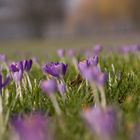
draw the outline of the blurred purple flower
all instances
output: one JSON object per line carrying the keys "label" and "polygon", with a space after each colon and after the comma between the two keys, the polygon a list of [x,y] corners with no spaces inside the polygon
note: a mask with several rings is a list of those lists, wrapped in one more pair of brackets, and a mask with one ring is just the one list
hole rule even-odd
{"label": "blurred purple flower", "polygon": [[95,57],[91,57],[87,59],[87,62],[89,66],[97,66],[99,60],[98,56],[93,56]]}
{"label": "blurred purple flower", "polygon": [[87,68],[94,66],[92,67],[97,66],[99,60],[98,56],[93,56],[95,57],[91,57],[86,60],[79,62],[78,67],[80,71],[80,72],[86,69],[89,69]]}
{"label": "blurred purple flower", "polygon": [[126,54],[130,53],[130,48],[128,46],[124,46],[121,48],[121,52]]}
{"label": "blurred purple flower", "polygon": [[23,71],[20,70],[13,73],[13,80],[16,82],[14,83],[18,83],[22,80],[23,76]]}
{"label": "blurred purple flower", "polygon": [[82,73],[81,73],[83,77],[89,81],[90,82],[94,82],[92,81],[96,82],[98,79],[99,70],[98,67],[94,66],[95,67],[88,67],[87,69],[83,69]]}
{"label": "blurred purple flower", "polygon": [[136,53],[140,51],[140,45],[136,44],[132,45],[126,46],[122,46],[121,48],[121,52],[126,54],[131,53]]}
{"label": "blurred purple flower", "polygon": [[136,52],[140,51],[140,45],[139,44],[135,44],[130,47],[132,52]]}
{"label": "blurred purple flower", "polygon": [[78,67],[80,72],[82,72],[86,69],[88,68],[89,64],[87,60],[85,60],[80,62],[79,61]]}
{"label": "blurred purple flower", "polygon": [[93,49],[94,53],[94,55],[99,55],[100,51],[101,52],[103,48],[101,45],[97,44]]}
{"label": "blurred purple flower", "polygon": [[104,86],[107,81],[108,77],[107,73],[105,73],[101,72],[98,66],[97,67],[98,61],[98,56],[95,56],[95,57],[87,59],[87,60],[79,62],[78,66],[80,73],[83,77],[84,78],[88,80],[88,81],[92,83],[93,82],[102,86]]}
{"label": "blurred purple flower", "polygon": [[64,95],[66,92],[66,85],[62,83],[60,84],[58,84],[58,89],[61,95]]}
{"label": "blurred purple flower", "polygon": [[72,49],[70,49],[66,52],[68,57],[75,57],[75,55],[76,55],[74,50]]}
{"label": "blurred purple flower", "polygon": [[45,92],[49,94],[55,93],[57,90],[57,84],[56,80],[47,80],[49,81],[46,80],[44,81],[42,81],[41,84],[41,89]]}
{"label": "blurred purple flower", "polygon": [[115,110],[111,107],[106,108],[102,108],[98,106],[97,106],[83,112],[83,116],[88,125],[95,134],[97,135],[98,139],[103,140],[111,140],[112,137],[113,139],[113,135],[114,137],[117,131],[117,115]]}
{"label": "blurred purple flower", "polygon": [[92,51],[88,49],[84,51],[84,56],[85,54],[86,58],[88,58],[94,55],[90,52]]}
{"label": "blurred purple flower", "polygon": [[1,73],[0,76],[0,92],[2,89],[3,88],[8,85],[10,81],[10,77],[8,76],[7,76],[5,81],[3,83],[3,79]]}
{"label": "blurred purple flower", "polygon": [[102,86],[104,86],[106,83],[108,79],[108,75],[109,74],[105,73],[102,72],[98,74],[97,83]]}
{"label": "blurred purple flower", "polygon": [[55,62],[57,63],[51,62],[49,63],[47,63],[44,67],[43,65],[43,70],[44,72],[49,74],[55,77],[60,78],[61,76],[65,76],[67,70],[67,66],[69,65],[63,63]]}
{"label": "blurred purple flower", "polygon": [[7,58],[5,54],[0,54],[0,61],[2,62],[6,62],[7,60]]}
{"label": "blurred purple flower", "polygon": [[12,121],[12,125],[15,129],[16,132],[19,136],[20,140],[48,140],[48,133],[46,133],[47,131],[47,125],[48,123],[47,118],[40,114],[32,114],[32,115],[21,118],[21,117],[16,118],[13,120]]}
{"label": "blurred purple flower", "polygon": [[64,49],[61,49],[57,50],[57,53],[60,58],[63,58],[65,55],[65,50]]}

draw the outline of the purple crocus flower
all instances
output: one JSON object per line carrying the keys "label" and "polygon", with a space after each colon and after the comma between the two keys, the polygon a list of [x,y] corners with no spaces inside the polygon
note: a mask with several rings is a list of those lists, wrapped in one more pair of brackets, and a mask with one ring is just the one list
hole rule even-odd
{"label": "purple crocus flower", "polygon": [[125,54],[126,54],[130,53],[130,49],[129,46],[124,46],[121,48],[121,52]]}
{"label": "purple crocus flower", "polygon": [[99,60],[98,56],[93,56],[95,57],[91,57],[87,59],[87,62],[89,66],[97,66]]}
{"label": "purple crocus flower", "polygon": [[80,62],[79,61],[78,67],[80,72],[81,72],[86,69],[88,68],[89,64],[87,60],[85,60]]}
{"label": "purple crocus flower", "polygon": [[67,64],[56,62],[57,63],[51,62],[49,63],[47,63],[43,68],[43,70],[44,72],[49,74],[55,77],[60,78],[61,76],[65,76],[67,69],[68,64],[67,66]]}
{"label": "purple crocus flower", "polygon": [[96,66],[92,67],[90,67],[83,69],[81,73],[83,77],[89,81],[90,82],[94,82],[92,81],[96,82],[98,78],[99,70],[100,69]]}
{"label": "purple crocus flower", "polygon": [[88,67],[92,67],[97,66],[99,60],[98,56],[93,56],[95,57],[91,57],[86,60],[79,62],[78,67],[80,71],[80,72],[84,70],[90,68]]}
{"label": "purple crocus flower", "polygon": [[7,79],[3,82],[3,79],[1,73],[0,75],[0,92],[2,89],[3,88],[7,85],[8,85],[10,81],[10,77],[9,76],[5,78]]}
{"label": "purple crocus flower", "polygon": [[95,55],[99,55],[100,51],[101,52],[103,48],[101,45],[97,44],[94,48],[93,50]]}
{"label": "purple crocus flower", "polygon": [[111,140],[116,133],[117,131],[117,115],[115,110],[111,107],[106,108],[102,108],[98,106],[96,107],[92,107],[91,109],[84,111],[83,116],[88,125],[95,134],[97,135],[98,139],[103,140]]}
{"label": "purple crocus flower", "polygon": [[7,60],[7,58],[5,54],[0,54],[0,61],[2,62],[6,62]]}
{"label": "purple crocus flower", "polygon": [[12,72],[16,72],[20,70],[22,71],[27,70],[25,71],[30,71],[30,70],[32,66],[32,60],[30,59],[31,60],[27,60],[16,62],[18,63],[13,63],[10,65],[10,69]]}
{"label": "purple crocus flower", "polygon": [[47,131],[47,127],[46,127],[48,122],[47,119],[47,118],[40,114],[35,114],[33,115],[32,115],[24,117],[20,117],[16,118],[12,121],[12,125],[15,129],[16,132],[19,136],[20,140],[48,140],[48,133],[46,133]]}
{"label": "purple crocus flower", "polygon": [[105,73],[101,72],[98,66],[97,67],[98,61],[98,57],[94,57],[92,58],[88,58],[90,59],[80,62],[79,62],[78,66],[80,73],[83,77],[84,78],[88,80],[88,81],[92,83],[93,82],[94,82],[99,85],[104,86],[107,81],[108,77],[107,73]]}
{"label": "purple crocus flower", "polygon": [[60,58],[63,58],[65,55],[65,50],[64,49],[61,49],[57,50],[57,53]]}
{"label": "purple crocus flower", "polygon": [[66,52],[68,57],[75,57],[76,53],[73,49],[70,49]]}
{"label": "purple crocus flower", "polygon": [[22,81],[23,76],[23,72],[20,70],[13,73],[13,79],[16,83],[20,83],[21,79]]}
{"label": "purple crocus flower", "polygon": [[23,69],[27,71],[30,71],[33,63],[34,62],[30,59],[31,60],[25,60],[23,61],[24,65]]}
{"label": "purple crocus flower", "polygon": [[57,101],[56,97],[54,93],[57,92],[58,89],[56,80],[50,80],[46,81],[42,81],[41,84],[41,88],[46,94],[47,92],[49,96],[54,107],[57,114],[57,115],[61,115],[61,110]]}
{"label": "purple crocus flower", "polygon": [[131,46],[131,50],[132,52],[136,52],[140,51],[140,45],[139,44],[135,44]]}
{"label": "purple crocus flower", "polygon": [[126,46],[121,47],[121,52],[126,54],[131,53],[136,53],[140,51],[140,45],[136,44],[132,45]]}
{"label": "purple crocus flower", "polygon": [[57,84],[56,80],[47,80],[49,81],[46,80],[44,81],[42,81],[41,84],[41,89],[45,92],[49,94],[55,93],[57,90]]}

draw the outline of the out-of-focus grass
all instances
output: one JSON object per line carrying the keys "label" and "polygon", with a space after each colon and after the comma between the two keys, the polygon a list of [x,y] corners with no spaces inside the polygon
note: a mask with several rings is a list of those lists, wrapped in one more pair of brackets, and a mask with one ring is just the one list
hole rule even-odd
{"label": "out-of-focus grass", "polygon": [[0,53],[3,53],[7,55],[11,59],[21,59],[27,57],[36,56],[43,59],[46,59],[48,54],[53,56],[55,53],[57,49],[62,48],[68,49],[69,48],[73,48],[77,50],[80,50],[92,47],[96,44],[102,44],[103,46],[110,47],[118,46],[123,45],[138,43],[140,43],[140,39],[139,41],[140,35],[126,34],[128,35],[122,34],[124,35],[106,35],[102,34],[104,35],[98,35],[94,37],[78,38],[54,39],[38,40],[18,41],[4,42],[0,42]]}

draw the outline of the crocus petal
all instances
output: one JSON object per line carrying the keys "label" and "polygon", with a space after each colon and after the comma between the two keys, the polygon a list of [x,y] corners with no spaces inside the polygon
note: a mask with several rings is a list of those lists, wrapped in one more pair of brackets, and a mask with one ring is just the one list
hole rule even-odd
{"label": "crocus petal", "polygon": [[14,73],[13,76],[14,81],[17,83],[18,83],[22,80],[23,74],[23,73],[20,69],[19,71]]}
{"label": "crocus petal", "polygon": [[41,89],[45,92],[49,94],[49,95],[56,92],[57,90],[57,84],[56,80],[49,80],[47,81],[42,81],[41,84]]}

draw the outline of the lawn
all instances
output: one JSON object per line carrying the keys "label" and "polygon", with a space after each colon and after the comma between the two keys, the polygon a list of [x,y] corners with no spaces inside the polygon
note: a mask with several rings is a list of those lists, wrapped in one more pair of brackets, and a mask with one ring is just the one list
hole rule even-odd
{"label": "lawn", "polygon": [[[140,130],[139,118],[140,112],[140,57],[139,46],[127,46],[127,51],[129,48],[129,52],[122,52],[116,47],[131,44],[140,43],[138,35],[137,37],[119,37],[111,36],[109,37],[82,38],[76,39],[66,39],[39,41],[25,41],[0,43],[0,52],[7,55],[7,61],[3,55],[0,56],[1,60],[0,89],[1,93],[0,100],[0,140],[11,140],[67,140],[89,140],[93,139],[98,140],[122,140],[135,139],[139,138]],[[93,46],[98,43],[103,44],[103,51],[93,54]],[[56,50],[64,47],[67,54],[62,53],[60,58],[56,54]],[[70,48],[74,49],[77,53],[69,56],[67,50]],[[33,61],[28,59],[34,56],[38,57],[40,63]],[[85,49],[88,49],[91,54],[86,54]],[[48,63],[49,61],[58,62],[64,62],[62,63]],[[13,63],[15,60],[20,60],[20,62]],[[111,50],[112,46],[116,49]],[[98,57],[94,55],[98,53]]]}

